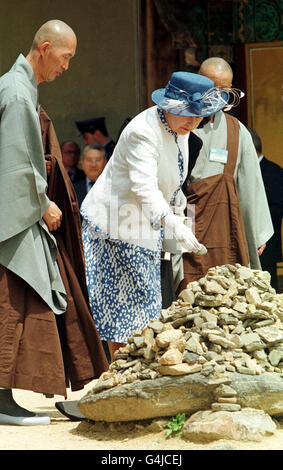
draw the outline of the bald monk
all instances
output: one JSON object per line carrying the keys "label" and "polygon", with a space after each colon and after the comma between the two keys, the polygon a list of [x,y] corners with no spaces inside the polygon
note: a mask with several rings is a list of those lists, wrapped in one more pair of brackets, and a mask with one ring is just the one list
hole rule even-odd
{"label": "bald monk", "polygon": [[[199,155],[187,181],[188,202],[195,204],[197,236],[208,249],[208,254],[204,258],[184,254],[184,279],[179,287],[179,291],[186,287],[187,283],[200,278],[206,274],[208,268],[212,266],[238,262],[244,265],[249,265],[254,269],[261,269],[260,258],[266,243],[271,237],[273,233],[273,227],[257,156],[250,133],[242,123],[223,111],[219,111],[201,128],[193,131],[203,142]],[[211,79],[215,86],[230,90],[232,86],[233,72],[228,62],[219,57],[212,57],[205,60],[201,65],[199,73]],[[234,143],[227,155],[227,123],[226,116],[232,123],[231,139],[236,139],[236,129],[239,133],[237,149]],[[232,156],[232,147],[236,154]]]}
{"label": "bald monk", "polygon": [[[30,50],[25,58],[21,53],[10,71],[0,78],[0,388],[0,424],[28,425],[47,424],[51,421],[47,415],[39,415],[23,408],[14,401],[12,388],[31,390],[39,393],[66,395],[66,381],[63,358],[63,353],[57,326],[68,311],[70,299],[58,265],[58,252],[56,235],[62,224],[62,211],[55,202],[48,197],[47,174],[39,115],[38,96],[38,85],[43,82],[50,82],[67,70],[71,59],[75,55],[77,43],[76,35],[68,25],[58,20],[52,20],[44,24],[36,33]],[[84,361],[74,333],[80,322],[80,318],[75,318],[67,340],[77,345],[78,362]],[[105,369],[102,357],[102,371]],[[61,335],[67,335],[65,329]]]}

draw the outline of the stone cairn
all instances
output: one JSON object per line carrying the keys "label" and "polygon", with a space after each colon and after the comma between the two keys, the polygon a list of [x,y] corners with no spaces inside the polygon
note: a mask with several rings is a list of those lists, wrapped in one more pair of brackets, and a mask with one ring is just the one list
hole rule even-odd
{"label": "stone cairn", "polygon": [[[197,373],[217,379],[225,378],[225,374],[232,372],[254,375],[270,372],[283,373],[283,294],[277,294],[270,284],[270,276],[268,272],[251,269],[238,264],[218,266],[209,269],[205,277],[188,284],[186,289],[181,292],[178,299],[168,308],[161,311],[160,319],[151,321],[143,331],[134,331],[127,344],[116,352],[115,361],[110,365],[109,370],[101,375],[91,392],[97,392],[128,383],[167,376],[174,376]],[[212,411],[238,411],[242,408],[237,402],[237,392],[224,380],[219,380],[219,386],[214,390],[215,401],[211,406]]]}

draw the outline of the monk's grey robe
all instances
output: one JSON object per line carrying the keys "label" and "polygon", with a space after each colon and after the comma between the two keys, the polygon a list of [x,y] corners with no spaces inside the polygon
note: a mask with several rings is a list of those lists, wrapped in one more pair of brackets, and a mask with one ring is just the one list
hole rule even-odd
{"label": "monk's grey robe", "polygon": [[[268,241],[274,233],[273,227],[268,204],[257,155],[254,146],[250,133],[243,124],[239,122],[240,127],[239,132],[239,143],[237,159],[234,175],[243,217],[250,258],[250,265],[252,269],[261,269],[260,260],[258,253],[258,248]],[[207,124],[201,129],[194,130],[195,134],[202,139],[203,145],[195,165],[190,175],[189,182],[193,182],[204,178],[223,173],[224,169],[224,163],[217,162],[209,160],[210,152],[210,148],[221,149],[226,149],[227,143],[227,126],[224,112],[220,111],[215,116],[213,125]]]}
{"label": "monk's grey robe", "polygon": [[40,124],[38,113],[38,93],[34,73],[29,63],[21,54],[9,72],[0,78],[0,264],[15,273],[33,288],[56,314],[62,313],[66,310],[65,290],[56,261],[57,255],[56,240],[50,232],[42,218],[51,203],[46,195],[47,185],[47,179]]}

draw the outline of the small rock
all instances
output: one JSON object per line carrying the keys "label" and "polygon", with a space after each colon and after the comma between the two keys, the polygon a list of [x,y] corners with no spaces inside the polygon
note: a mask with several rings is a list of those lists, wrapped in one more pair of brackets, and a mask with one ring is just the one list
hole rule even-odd
{"label": "small rock", "polygon": [[172,365],[172,366],[168,365],[166,366],[164,365],[160,366],[159,370],[162,375],[176,375],[193,374],[201,371],[202,369],[202,365],[198,364],[190,365],[186,363],[181,363],[183,364]]}
{"label": "small rock", "polygon": [[214,411],[229,411],[231,412],[238,411],[242,408],[241,407],[239,404],[221,403],[212,403],[211,405],[211,409]]}
{"label": "small rock", "polygon": [[256,288],[255,287],[251,287],[245,291],[245,295],[248,303],[251,304],[259,304],[261,303],[261,299],[259,294]]}
{"label": "small rock", "polygon": [[249,352],[252,352],[258,349],[263,349],[264,345],[261,340],[258,334],[254,333],[243,333],[240,337],[241,342],[243,347]]}
{"label": "small rock", "polygon": [[159,420],[154,420],[148,425],[147,430],[152,433],[156,433],[161,432],[166,428],[167,422],[166,420],[161,420],[161,419]]}
{"label": "small rock", "polygon": [[203,349],[200,343],[197,338],[192,336],[187,342],[186,347],[186,349],[190,351],[198,354],[201,355],[204,353]]}
{"label": "small rock", "polygon": [[200,411],[192,415],[186,422],[183,428],[182,437],[189,440],[204,440],[229,439],[237,441],[255,441],[260,442],[264,437],[272,435],[276,429],[276,424],[267,414],[262,411],[249,408],[245,408],[240,411],[236,411],[232,413],[228,411],[214,411],[208,410],[204,411]]}
{"label": "small rock", "polygon": [[226,365],[215,364],[214,369],[215,373],[219,374],[224,373],[226,369],[225,366]]}
{"label": "small rock", "polygon": [[268,358],[272,366],[277,366],[282,359],[283,357],[283,351],[281,350],[274,349],[269,353]]}
{"label": "small rock", "polygon": [[233,335],[239,335],[244,332],[244,328],[241,322],[234,328],[233,333]]}
{"label": "small rock", "polygon": [[246,280],[251,279],[255,276],[254,275],[253,271],[249,268],[242,266],[238,268],[235,274],[235,278],[238,279]]}
{"label": "small rock", "polygon": [[193,304],[195,299],[195,295],[193,291],[189,289],[185,289],[180,293],[179,297],[182,301],[187,302],[187,303],[192,305]]}
{"label": "small rock", "polygon": [[238,325],[239,321],[236,317],[232,316],[234,315],[221,314],[220,316],[219,314],[219,321],[221,325]]}
{"label": "small rock", "polygon": [[235,397],[237,394],[237,392],[231,387],[227,385],[223,384],[220,384],[215,391],[215,396],[230,397]]}
{"label": "small rock", "polygon": [[181,352],[177,349],[175,348],[170,348],[159,358],[158,362],[162,365],[172,365],[181,364],[183,360],[183,356]]}
{"label": "small rock", "polygon": [[216,400],[220,403],[229,403],[236,404],[237,402],[237,398],[235,397],[220,397]]}
{"label": "small rock", "polygon": [[200,356],[199,355],[192,352],[185,351],[183,355],[183,360],[189,364],[190,364],[196,363]]}
{"label": "small rock", "polygon": [[181,338],[183,336],[182,331],[178,329],[179,330],[172,329],[172,330],[163,331],[163,332],[158,334],[156,337],[156,341],[157,345],[161,347],[161,348],[165,348],[169,346],[169,344],[174,342]]}
{"label": "small rock", "polygon": [[274,323],[274,319],[268,319],[270,320],[265,320],[257,322],[253,325],[251,325],[251,328],[254,329],[260,328],[266,326],[272,325]]}
{"label": "small rock", "polygon": [[214,280],[209,280],[211,281],[206,280],[204,283],[203,287],[206,293],[209,294],[226,294],[227,290],[228,289],[224,289],[218,282]]}
{"label": "small rock", "polygon": [[206,321],[204,322],[210,323],[216,325],[217,325],[218,315],[218,314],[217,310],[213,309],[210,309],[210,311],[206,310],[202,310],[201,313],[201,317]]}
{"label": "small rock", "polygon": [[256,305],[252,303],[249,303],[247,306],[247,312],[250,313],[254,314],[256,311]]}
{"label": "small rock", "polygon": [[143,357],[147,360],[153,360],[155,357],[155,350],[154,352],[150,345],[148,345],[144,350]]}
{"label": "small rock", "polygon": [[283,332],[279,330],[276,326],[268,326],[266,327],[258,328],[257,330],[257,334],[267,343],[273,343],[282,342],[283,340]]}
{"label": "small rock", "polygon": [[238,312],[243,313],[243,314],[247,312],[247,303],[245,302],[235,301],[235,303],[233,305],[233,309],[237,311]]}
{"label": "small rock", "polygon": [[272,312],[275,308],[273,303],[271,302],[266,301],[262,302],[260,299],[259,306],[260,308],[269,312]]}
{"label": "small rock", "polygon": [[216,307],[221,305],[223,299],[217,298],[217,296],[206,295],[201,293],[197,293],[195,299],[195,304],[201,306],[207,306]]}
{"label": "small rock", "polygon": [[260,280],[266,281],[266,282],[270,283],[271,279],[271,276],[269,272],[268,271],[264,271],[260,270],[256,273],[257,278]]}
{"label": "small rock", "polygon": [[154,332],[155,333],[157,334],[162,332],[164,324],[161,321],[157,320],[152,320],[151,322],[150,320],[149,326]]}
{"label": "small rock", "polygon": [[268,358],[267,355],[263,349],[259,349],[261,350],[256,350],[252,353],[254,358],[258,361],[262,362],[266,362]]}
{"label": "small rock", "polygon": [[223,337],[219,336],[215,334],[209,334],[208,336],[208,340],[213,343],[220,345],[225,348],[234,348],[235,346],[235,344],[231,341]]}
{"label": "small rock", "polygon": [[213,351],[209,351],[205,353],[204,356],[208,361],[212,361],[212,360],[216,362],[224,362],[224,358],[222,354],[219,354]]}
{"label": "small rock", "polygon": [[248,368],[248,367],[243,366],[239,366],[238,368],[237,366],[237,371],[242,374],[255,375],[256,375],[256,371]]}
{"label": "small rock", "polygon": [[214,370],[214,368],[212,364],[204,364],[202,368],[201,373],[202,375],[207,376],[211,374]]}
{"label": "small rock", "polygon": [[141,335],[144,336],[146,344],[148,345],[152,345],[154,341],[154,333],[152,329],[153,328],[147,327],[142,331]]}
{"label": "small rock", "polygon": [[134,338],[133,336],[133,341],[137,348],[139,348],[144,347],[146,343],[145,342],[145,337],[143,336],[135,336]]}
{"label": "small rock", "polygon": [[114,378],[110,378],[106,380],[99,382],[101,381],[97,381],[94,385],[92,389],[92,392],[96,393],[102,390],[106,390],[111,388],[117,385],[119,382],[116,377]]}

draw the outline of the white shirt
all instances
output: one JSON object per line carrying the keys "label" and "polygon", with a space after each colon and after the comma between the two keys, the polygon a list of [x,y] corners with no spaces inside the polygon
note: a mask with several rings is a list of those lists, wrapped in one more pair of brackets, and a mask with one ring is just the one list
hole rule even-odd
{"label": "white shirt", "polygon": [[136,116],[123,131],[113,153],[104,170],[84,200],[81,209],[82,214],[96,232],[100,232],[104,236],[125,241],[152,250],[157,250],[160,237],[160,226],[156,225],[161,218],[172,210],[172,203],[177,204],[185,209],[186,199],[180,188],[187,174],[188,162],[188,135],[178,135],[168,131],[168,126],[164,125],[157,111],[157,106],[153,106]]}

